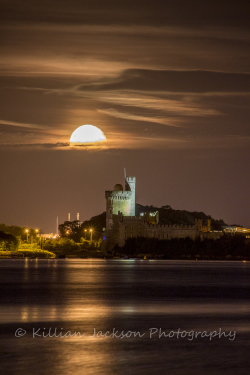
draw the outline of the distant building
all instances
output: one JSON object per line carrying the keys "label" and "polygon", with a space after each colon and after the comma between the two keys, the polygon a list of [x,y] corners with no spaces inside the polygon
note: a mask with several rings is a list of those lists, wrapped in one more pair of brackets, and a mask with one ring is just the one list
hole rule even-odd
{"label": "distant building", "polygon": [[222,226],[223,232],[228,233],[232,233],[247,234],[249,235],[250,233],[250,229],[241,227],[239,226],[224,226],[223,228]]}
{"label": "distant building", "polygon": [[125,187],[124,190],[122,184],[117,184],[114,186],[114,190],[105,192],[106,204],[106,228],[103,234],[103,247],[106,249],[111,249],[115,245],[123,246],[128,238],[140,237],[151,238],[155,238],[162,240],[177,238],[184,238],[189,237],[193,240],[201,235],[203,238],[210,233],[211,220],[208,220],[207,225],[203,225],[201,220],[196,220],[194,225],[159,225],[159,211],[153,212],[148,211],[140,214],[140,216],[135,216],[135,197],[136,177],[125,177]]}
{"label": "distant building", "polygon": [[37,237],[41,237],[44,239],[42,240],[55,239],[59,237],[59,235],[54,233],[49,233],[47,234],[37,234]]}

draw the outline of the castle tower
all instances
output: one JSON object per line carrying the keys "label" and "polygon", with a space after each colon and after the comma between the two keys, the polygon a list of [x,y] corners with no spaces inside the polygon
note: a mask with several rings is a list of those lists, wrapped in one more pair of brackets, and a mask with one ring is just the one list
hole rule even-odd
{"label": "castle tower", "polygon": [[135,216],[135,177],[125,177],[125,188],[123,191],[123,187],[121,184],[117,184],[114,186],[114,190],[105,192],[106,204],[106,230],[110,230],[114,229],[114,219],[115,219],[113,215],[118,215],[119,212],[126,216]]}
{"label": "castle tower", "polygon": [[105,192],[106,204],[106,228],[107,230],[111,230],[113,229],[114,219],[114,215],[118,215],[118,212],[120,212],[125,216],[131,216],[131,206],[132,192],[130,191],[124,191],[122,185],[120,184],[116,184],[113,191],[107,191]]}
{"label": "castle tower", "polygon": [[136,182],[136,178],[134,177],[125,177],[125,190],[133,192],[132,193],[131,201],[130,212],[130,216],[135,216],[135,194]]}
{"label": "castle tower", "polygon": [[208,219],[207,222],[207,231],[210,232],[211,230],[211,219]]}

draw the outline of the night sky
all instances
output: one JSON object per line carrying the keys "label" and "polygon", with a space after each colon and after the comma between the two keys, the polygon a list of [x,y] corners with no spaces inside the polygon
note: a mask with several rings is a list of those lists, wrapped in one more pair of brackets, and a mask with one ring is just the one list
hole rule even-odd
{"label": "night sky", "polygon": [[[249,172],[250,65],[249,1],[211,1],[94,0],[90,1],[76,0],[66,1],[2,0],[0,12],[1,44],[0,69],[1,82],[0,93],[0,223],[40,228],[45,232],[56,232],[56,215],[61,223],[66,220],[69,212],[73,221],[79,211],[81,221],[105,211],[105,190],[112,190],[116,183],[123,183],[123,167],[127,168],[127,174],[137,177],[136,202],[142,204],[169,205],[176,209],[205,212],[216,219],[223,219],[228,224],[239,224],[250,227]],[[77,126],[91,124],[100,128],[108,140],[95,146],[75,148],[69,146],[70,136]]]}

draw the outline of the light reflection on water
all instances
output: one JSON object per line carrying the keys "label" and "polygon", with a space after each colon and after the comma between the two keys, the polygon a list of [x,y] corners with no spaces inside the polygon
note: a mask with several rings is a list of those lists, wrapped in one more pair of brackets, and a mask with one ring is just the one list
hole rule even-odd
{"label": "light reflection on water", "polygon": [[26,305],[22,306],[18,306],[14,309],[10,309],[10,305],[4,305],[1,307],[0,318],[2,323],[52,321],[50,322],[61,321],[77,321],[90,316],[94,318],[117,315],[124,316],[126,319],[126,314],[151,315],[187,315],[196,315],[200,317],[203,315],[207,316],[212,315],[231,315],[246,316],[250,314],[250,303],[243,303],[239,305],[235,305],[234,303],[214,303],[210,304],[190,303],[183,304],[173,303],[170,305],[151,303],[151,304],[112,306],[105,306],[99,303],[83,307],[78,305],[78,304],[66,307],[58,306],[50,306],[38,305],[32,306]]}
{"label": "light reflection on water", "polygon": [[[138,261],[130,260],[123,261],[89,260],[30,260],[0,260],[0,318],[2,329],[0,348],[3,358],[2,368],[5,374],[17,373],[21,375],[41,374],[64,375],[72,372],[76,375],[85,374],[165,374],[169,372],[177,375],[200,374],[248,374],[249,359],[247,355],[250,329],[249,317],[250,309],[249,297],[250,293],[249,263],[237,262]],[[147,332],[152,327],[158,327],[168,331],[180,328],[184,330],[217,330],[221,327],[224,331],[237,330],[237,340],[215,339],[210,342],[206,339],[196,341],[140,338],[117,339],[89,337],[95,328],[104,332],[114,329]],[[33,327],[43,329],[48,332],[49,327],[86,333],[86,337],[54,338],[32,338]],[[27,336],[15,339],[14,331],[21,327],[27,331]]]}

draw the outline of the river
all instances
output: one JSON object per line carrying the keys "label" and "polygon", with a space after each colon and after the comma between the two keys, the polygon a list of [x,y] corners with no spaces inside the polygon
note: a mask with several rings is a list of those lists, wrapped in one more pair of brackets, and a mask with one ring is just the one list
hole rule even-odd
{"label": "river", "polygon": [[250,339],[250,262],[137,260],[67,259],[1,259],[0,264],[0,312],[1,332],[0,336],[1,372],[6,375],[12,374],[25,375],[67,375],[71,373],[75,375],[165,374],[186,375],[236,374],[245,375],[250,373],[249,339]]}

